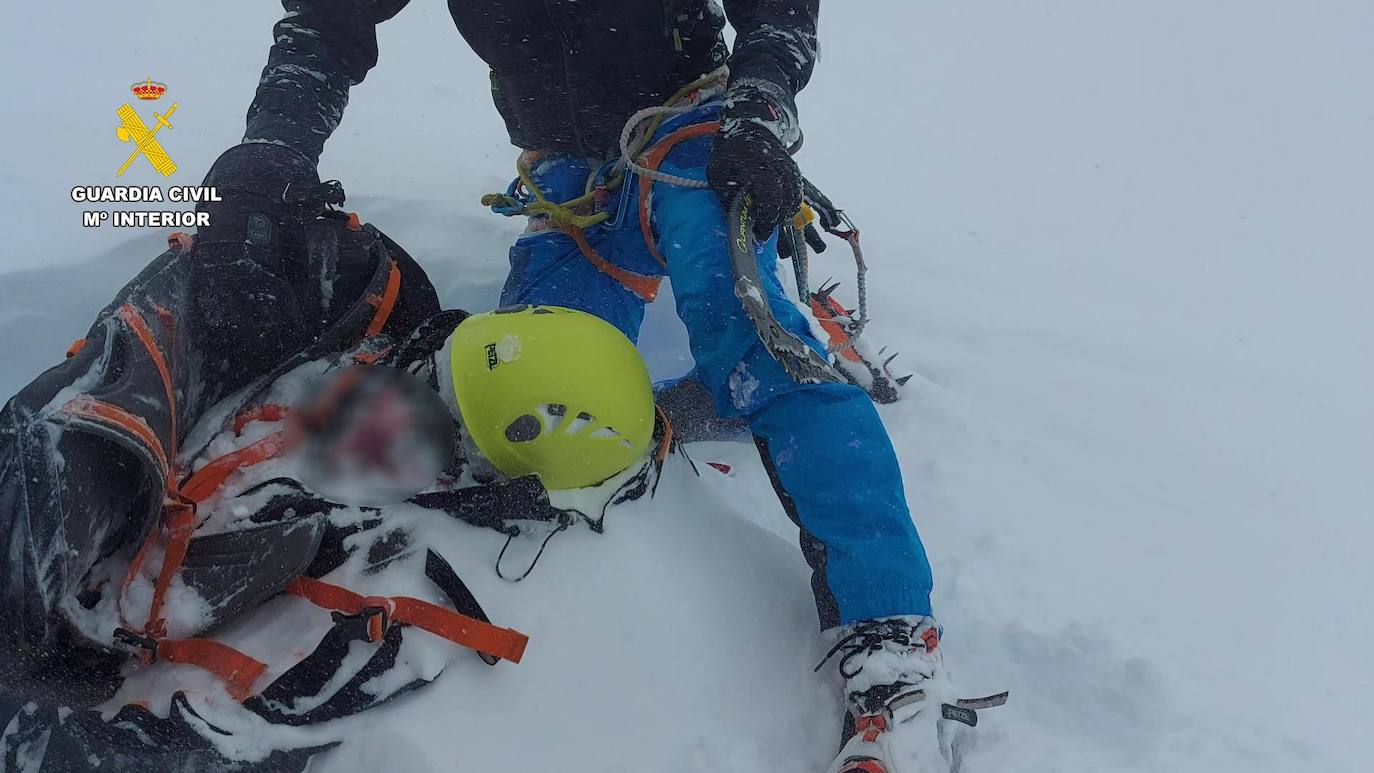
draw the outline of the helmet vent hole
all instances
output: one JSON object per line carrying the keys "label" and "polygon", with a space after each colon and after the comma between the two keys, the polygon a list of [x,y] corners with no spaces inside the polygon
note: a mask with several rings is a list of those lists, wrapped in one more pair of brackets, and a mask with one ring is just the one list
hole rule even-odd
{"label": "helmet vent hole", "polygon": [[520,443],[534,441],[541,433],[543,428],[539,419],[533,415],[525,414],[511,422],[505,429],[505,435],[508,440],[514,443]]}
{"label": "helmet vent hole", "polygon": [[598,439],[608,439],[620,437],[620,434],[610,427],[603,427],[592,432],[591,436]]}
{"label": "helmet vent hole", "polygon": [[567,411],[567,406],[562,404],[554,403],[541,404],[538,409],[543,422],[543,428],[545,432],[554,432],[566,415]]}
{"label": "helmet vent hole", "polygon": [[578,414],[568,425],[565,430],[566,434],[574,434],[581,431],[595,421],[594,417],[587,412],[583,411]]}

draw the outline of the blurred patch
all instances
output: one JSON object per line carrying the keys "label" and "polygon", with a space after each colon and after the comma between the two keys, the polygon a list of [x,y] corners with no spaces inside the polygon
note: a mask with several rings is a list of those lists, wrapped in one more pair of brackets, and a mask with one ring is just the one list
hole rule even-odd
{"label": "blurred patch", "polygon": [[355,506],[375,506],[398,503],[433,485],[455,452],[454,425],[439,395],[417,377],[388,367],[373,365],[357,365],[325,374],[308,390],[301,404],[289,412],[288,435],[292,438],[299,477],[304,484],[331,500]]}

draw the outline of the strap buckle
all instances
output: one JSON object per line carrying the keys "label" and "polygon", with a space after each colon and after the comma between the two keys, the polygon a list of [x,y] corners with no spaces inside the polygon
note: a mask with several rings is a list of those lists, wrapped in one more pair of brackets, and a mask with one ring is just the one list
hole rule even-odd
{"label": "strap buckle", "polygon": [[330,614],[335,624],[359,623],[361,638],[370,643],[375,643],[382,640],[392,624],[395,613],[395,601],[386,597],[366,597],[363,601],[363,605],[356,614],[351,614],[335,611]]}
{"label": "strap buckle", "polygon": [[155,662],[158,645],[157,637],[149,635],[144,635],[126,628],[118,627],[113,631],[113,642],[116,648],[132,655],[137,655],[144,665],[150,665]]}

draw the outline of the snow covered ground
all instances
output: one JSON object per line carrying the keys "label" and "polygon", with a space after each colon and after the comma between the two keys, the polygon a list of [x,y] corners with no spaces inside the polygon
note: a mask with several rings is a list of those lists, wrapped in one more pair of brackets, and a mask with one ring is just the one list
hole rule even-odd
{"label": "snow covered ground", "polygon": [[[1301,6],[1269,0],[910,3],[906,0],[827,2],[822,19],[823,60],[802,99],[807,172],[861,222],[874,272],[875,339],[897,344],[918,374],[905,401],[882,412],[901,455],[911,503],[935,565],[948,662],[969,694],[1011,688],[1012,703],[987,715],[968,772],[1206,771],[1210,773],[1367,770],[1374,684],[1373,565],[1365,554],[1374,532],[1374,263],[1374,56],[1368,44],[1374,4],[1343,0]],[[809,670],[822,652],[794,536],[745,446],[717,445],[695,455],[737,464],[730,478],[673,464],[656,500],[619,514],[601,537],[580,529],[558,540],[528,582],[509,587],[490,574],[495,535],[455,526],[443,547],[497,620],[532,634],[527,662],[490,671],[463,654],[436,686],[361,719],[357,740],[321,761],[320,770],[719,771],[820,770],[832,753],[839,711],[833,683]],[[180,108],[163,142],[182,170],[172,182],[194,185],[216,155],[237,140],[279,8],[274,4],[160,2],[137,5],[66,2],[35,5],[4,33],[6,153],[0,157],[0,203],[7,240],[0,252],[0,395],[8,395],[60,355],[121,283],[157,252],[163,233],[81,228],[72,185],[111,184],[125,147],[112,132],[129,83],[149,76],[168,83]],[[360,87],[322,162],[322,175],[343,180],[353,207],[399,240],[428,267],[446,302],[476,310],[493,305],[516,224],[482,212],[476,197],[506,185],[513,156],[488,97],[482,65],[463,47],[440,2],[417,2],[381,29],[382,66]],[[683,369],[682,333],[663,304],[652,314],[647,354],[660,376]],[[812,271],[847,276],[846,261],[826,256]],[[149,168],[136,166],[122,182],[159,184]]]}

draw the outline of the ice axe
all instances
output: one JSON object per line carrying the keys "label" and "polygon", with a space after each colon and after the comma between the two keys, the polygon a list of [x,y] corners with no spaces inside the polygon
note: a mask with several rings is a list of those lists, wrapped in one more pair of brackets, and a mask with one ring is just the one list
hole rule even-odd
{"label": "ice axe", "polygon": [[857,317],[830,296],[838,283],[811,293],[806,275],[805,260],[807,241],[796,238],[796,222],[785,224],[783,237],[792,237],[792,254],[800,298],[809,303],[818,322],[830,336],[829,352],[837,356],[834,364],[780,324],[772,312],[762,288],[753,233],[752,196],[743,190],[731,200],[728,214],[729,248],[735,280],[734,290],[758,332],[760,339],[793,379],[801,383],[849,382],[860,386],[878,403],[892,403],[900,399],[900,390],[912,376],[894,374],[889,367],[897,354],[887,355],[885,348],[874,354],[860,343],[859,338],[868,322],[865,279],[867,270],[859,240],[859,231],[848,217],[807,181],[808,200],[825,230],[849,243],[854,254],[860,300]]}
{"label": "ice axe", "polygon": [[760,275],[754,237],[753,195],[746,190],[736,194],[731,201],[727,221],[729,250],[734,281],[734,292],[754,326],[761,341],[792,379],[800,383],[832,383],[846,381],[830,363],[798,336],[782,326],[769,305]]}

